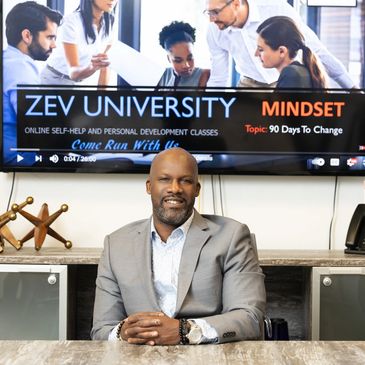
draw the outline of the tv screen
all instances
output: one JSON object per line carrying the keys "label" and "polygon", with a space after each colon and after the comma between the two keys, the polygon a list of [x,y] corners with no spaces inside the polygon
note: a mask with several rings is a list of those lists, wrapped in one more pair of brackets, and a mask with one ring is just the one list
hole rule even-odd
{"label": "tv screen", "polygon": [[[301,1],[276,1],[268,7],[264,0],[248,1],[192,1],[163,0],[115,1],[101,2],[65,0],[64,1],[2,2],[2,68],[3,72],[2,171],[95,172],[147,172],[155,153],[173,147],[182,147],[193,153],[199,164],[200,172],[214,174],[365,175],[364,23],[365,1],[358,1],[356,6],[308,7]],[[333,30],[334,24],[341,25],[341,33]]]}

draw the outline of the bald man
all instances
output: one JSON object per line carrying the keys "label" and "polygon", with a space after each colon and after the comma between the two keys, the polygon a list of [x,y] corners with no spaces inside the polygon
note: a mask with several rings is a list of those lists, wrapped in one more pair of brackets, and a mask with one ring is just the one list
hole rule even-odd
{"label": "bald man", "polygon": [[181,148],[174,148],[159,153],[153,161],[146,184],[147,193],[151,196],[153,214],[151,218],[129,224],[106,237],[103,252],[98,269],[93,324],[91,336],[93,340],[122,340],[131,344],[164,345],[214,343],[260,338],[266,299],[264,278],[250,240],[250,233],[247,226],[228,218],[210,215],[200,215],[194,208],[195,198],[199,195],[198,166],[193,156]]}

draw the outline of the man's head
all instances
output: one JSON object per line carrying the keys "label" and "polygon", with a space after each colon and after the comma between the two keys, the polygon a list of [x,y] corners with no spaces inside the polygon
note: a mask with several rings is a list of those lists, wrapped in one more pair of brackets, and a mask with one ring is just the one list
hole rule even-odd
{"label": "man's head", "polygon": [[160,225],[168,227],[172,230],[185,222],[190,216],[193,210],[195,199],[199,194],[200,190],[200,185],[198,181],[198,167],[195,158],[189,153],[183,149],[179,148],[173,148],[159,153],[154,159],[152,163],[149,176],[146,182],[147,193],[151,195],[153,210],[154,223],[156,228]]}
{"label": "man's head", "polygon": [[55,42],[57,29],[62,19],[62,15],[58,12],[39,4],[34,1],[29,1],[15,5],[6,17],[6,36],[8,44],[15,47],[35,60],[45,61],[51,53],[52,49],[56,47]]}
{"label": "man's head", "polygon": [[211,22],[214,22],[220,30],[224,30],[230,26],[238,27],[242,27],[246,21],[248,16],[248,3],[244,0],[206,0],[206,8],[204,12],[209,18]]}

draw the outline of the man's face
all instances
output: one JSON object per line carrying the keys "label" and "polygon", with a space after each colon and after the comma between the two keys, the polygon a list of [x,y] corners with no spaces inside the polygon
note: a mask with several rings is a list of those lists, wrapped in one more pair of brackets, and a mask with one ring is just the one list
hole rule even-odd
{"label": "man's face", "polygon": [[224,30],[230,26],[234,25],[237,20],[237,16],[233,0],[206,0],[206,8],[205,12],[209,17],[210,21],[215,23],[220,30]]}
{"label": "man's face", "polygon": [[28,46],[28,50],[29,54],[34,60],[43,61],[47,60],[50,55],[52,51],[56,46],[56,34],[58,26],[55,22],[47,21],[47,28],[43,31],[37,32],[39,33],[33,36],[31,44]]}
{"label": "man's face", "polygon": [[162,224],[175,228],[184,223],[190,216],[193,210],[195,199],[199,194],[200,186],[198,179],[196,166],[189,155],[185,152],[180,150],[170,150],[156,158],[151,169],[150,175],[146,183],[147,192],[151,195],[153,210],[153,214],[155,226]]}

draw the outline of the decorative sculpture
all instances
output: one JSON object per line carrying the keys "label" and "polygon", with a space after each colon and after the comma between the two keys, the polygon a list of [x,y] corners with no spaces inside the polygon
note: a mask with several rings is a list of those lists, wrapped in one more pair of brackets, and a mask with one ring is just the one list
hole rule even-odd
{"label": "decorative sculpture", "polygon": [[[4,239],[6,239],[18,249],[22,246],[18,247],[18,243],[8,227],[6,227],[6,224],[11,220],[15,220],[17,215],[13,212],[6,212],[5,214],[0,216],[0,253],[2,253],[4,249]],[[6,217],[3,216],[6,215]],[[13,243],[14,241],[15,245]]]}
{"label": "decorative sculpture", "polygon": [[68,206],[65,204],[62,205],[60,209],[51,215],[49,215],[48,206],[46,203],[44,203],[37,217],[23,210],[22,207],[13,206],[12,208],[33,224],[35,227],[18,242],[22,246],[24,242],[25,242],[34,237],[35,245],[35,250],[40,250],[47,234],[62,242],[67,249],[72,247],[72,242],[65,239],[49,226],[64,212],[68,211]]}
{"label": "decorative sculpture", "polygon": [[5,225],[11,220],[16,220],[16,211],[23,208],[27,205],[33,203],[33,197],[28,197],[23,203],[19,204],[13,204],[10,210],[6,212],[0,216],[0,254],[4,249],[5,240],[9,242],[12,246],[18,250],[22,247],[21,243],[16,239],[10,229]]}

